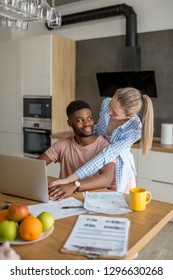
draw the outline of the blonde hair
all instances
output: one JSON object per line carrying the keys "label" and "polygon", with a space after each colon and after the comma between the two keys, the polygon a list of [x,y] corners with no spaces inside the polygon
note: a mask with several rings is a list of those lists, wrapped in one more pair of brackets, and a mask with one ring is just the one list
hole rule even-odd
{"label": "blonde hair", "polygon": [[126,87],[128,88],[121,88],[116,91],[113,97],[117,99],[122,107],[125,111],[126,115],[131,117],[135,115],[135,114],[139,114],[142,110],[142,130],[140,142],[140,146],[142,150],[142,155],[146,156],[149,150],[152,146],[154,129],[154,116],[153,105],[151,99],[146,95],[142,95],[140,91],[134,88]]}

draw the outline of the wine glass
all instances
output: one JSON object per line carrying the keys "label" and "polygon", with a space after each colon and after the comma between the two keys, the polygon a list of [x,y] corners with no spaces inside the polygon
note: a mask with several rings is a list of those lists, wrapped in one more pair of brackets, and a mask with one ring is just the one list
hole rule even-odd
{"label": "wine glass", "polygon": [[7,27],[12,28],[14,24],[14,20],[13,20],[10,18],[8,18],[7,23]]}
{"label": "wine glass", "polygon": [[47,21],[48,19],[50,9],[50,5],[48,4],[46,0],[42,0],[40,6],[39,4],[38,9],[37,18],[39,22],[43,22],[43,23]]}
{"label": "wine glass", "polygon": [[50,9],[48,18],[47,23],[49,27],[57,27],[61,26],[62,20],[61,14],[56,10],[55,5],[55,0],[52,0],[52,7]]}
{"label": "wine glass", "polygon": [[20,20],[17,20],[15,23],[15,29],[19,31],[27,31],[28,29],[28,22]]}
{"label": "wine glass", "polygon": [[22,10],[23,15],[25,16],[29,16],[33,18],[36,17],[37,13],[37,1],[35,0],[24,0],[21,8]]}
{"label": "wine glass", "polygon": [[7,22],[6,18],[2,16],[1,18],[0,16],[0,26],[4,28],[6,27]]}
{"label": "wine glass", "polygon": [[23,6],[23,0],[12,0],[11,2],[12,10],[16,11],[17,13],[21,13]]}
{"label": "wine glass", "polygon": [[11,0],[1,0],[1,3],[0,4],[1,4],[3,9],[6,10],[10,10],[11,2]]}

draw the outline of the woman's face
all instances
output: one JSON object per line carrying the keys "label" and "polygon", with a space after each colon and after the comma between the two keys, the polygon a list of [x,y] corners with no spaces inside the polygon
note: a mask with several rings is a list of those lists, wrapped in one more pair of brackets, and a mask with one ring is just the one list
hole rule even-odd
{"label": "woman's face", "polygon": [[110,102],[109,106],[108,113],[112,119],[120,121],[125,121],[131,118],[128,116],[127,118],[125,111],[121,106],[119,102],[116,98],[113,97]]}

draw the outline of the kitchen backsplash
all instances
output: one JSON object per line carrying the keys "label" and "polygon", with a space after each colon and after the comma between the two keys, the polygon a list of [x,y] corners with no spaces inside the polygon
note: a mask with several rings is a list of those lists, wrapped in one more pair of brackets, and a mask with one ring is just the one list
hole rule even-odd
{"label": "kitchen backsplash", "polygon": [[[112,37],[77,41],[77,65],[76,88],[76,99],[83,99],[90,103],[92,108],[95,121],[97,121],[100,107],[103,97],[100,97],[96,78],[96,72],[113,72],[122,70],[122,53],[125,46],[125,36],[118,36]],[[167,30],[163,31],[143,33],[138,34],[138,45],[141,50],[141,70],[155,70],[158,97],[152,99],[154,107],[155,117],[155,137],[160,137],[161,131],[161,123],[166,122],[173,123],[173,30]]]}

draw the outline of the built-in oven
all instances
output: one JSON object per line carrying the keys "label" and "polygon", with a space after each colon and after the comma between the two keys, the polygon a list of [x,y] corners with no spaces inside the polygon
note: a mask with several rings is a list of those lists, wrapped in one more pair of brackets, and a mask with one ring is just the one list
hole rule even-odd
{"label": "built-in oven", "polygon": [[44,152],[51,144],[51,139],[50,139],[52,123],[51,116],[51,97],[49,96],[24,96],[23,101],[23,150],[24,156],[35,158],[36,158]]}
{"label": "built-in oven", "polygon": [[25,95],[23,101],[23,117],[26,118],[36,118],[47,119],[51,119],[51,96],[29,96]]}
{"label": "built-in oven", "polygon": [[23,130],[23,148],[24,156],[35,158],[36,158],[44,152],[51,145],[51,141],[50,137],[51,133],[51,121],[40,119],[31,119],[27,118],[29,119],[24,119],[23,124],[24,125]]}

